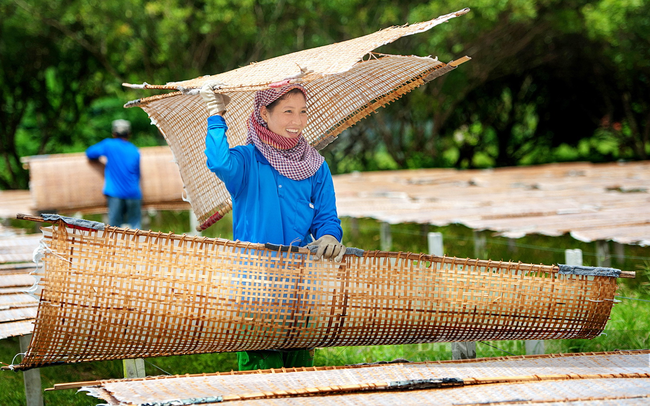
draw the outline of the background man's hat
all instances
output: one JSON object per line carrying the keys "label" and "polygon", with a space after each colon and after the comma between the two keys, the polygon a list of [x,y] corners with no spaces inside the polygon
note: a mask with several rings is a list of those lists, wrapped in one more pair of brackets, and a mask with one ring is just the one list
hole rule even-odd
{"label": "background man's hat", "polygon": [[119,120],[114,120],[112,123],[112,132],[121,134],[126,133],[126,134],[130,133],[131,129],[131,126],[129,121],[121,119],[117,119]]}

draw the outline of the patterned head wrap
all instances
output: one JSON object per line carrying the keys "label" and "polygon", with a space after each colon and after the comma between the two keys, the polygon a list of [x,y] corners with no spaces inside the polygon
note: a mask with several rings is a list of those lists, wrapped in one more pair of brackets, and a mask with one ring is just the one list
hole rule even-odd
{"label": "patterned head wrap", "polygon": [[247,143],[254,145],[280,174],[294,180],[302,180],[311,177],[320,167],[324,161],[323,157],[309,144],[301,134],[295,138],[284,137],[269,130],[266,123],[262,118],[260,113],[262,106],[269,105],[293,89],[300,89],[307,99],[306,89],[300,84],[292,84],[278,88],[272,88],[259,91],[255,94],[253,114],[249,117]]}

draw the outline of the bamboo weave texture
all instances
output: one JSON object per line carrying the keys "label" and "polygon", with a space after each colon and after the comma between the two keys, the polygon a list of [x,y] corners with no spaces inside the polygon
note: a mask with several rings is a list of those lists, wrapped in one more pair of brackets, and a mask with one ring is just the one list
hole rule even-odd
{"label": "bamboo weave texture", "polygon": [[410,25],[389,28],[351,40],[296,52],[249,65],[228,72],[162,85],[124,85],[137,88],[179,90],[175,92],[147,97],[127,103],[125,107],[141,107],[158,127],[173,151],[190,201],[202,229],[206,228],[232,209],[231,198],[224,185],[207,167],[204,153],[208,111],[197,90],[206,80],[215,80],[226,84],[218,92],[226,94],[231,98],[226,115],[228,143],[232,147],[245,144],[247,131],[247,121],[251,113],[255,92],[275,83],[286,81],[300,82],[306,87],[310,96],[307,106],[311,116],[303,134],[307,141],[319,150],[335,140],[343,131],[377,110],[427,82],[454,69],[456,65],[446,64],[433,57],[404,56],[370,53],[376,48],[405,36],[420,33],[470,11],[466,9],[428,21]]}
{"label": "bamboo weave texture", "polygon": [[[391,364],[362,366],[299,368],[193,375],[159,376],[136,380],[130,379],[78,383],[82,390],[113,405],[149,404],[154,403],[199,404],[199,400],[207,400],[218,396],[229,404],[288,404],[309,405],[340,404],[361,405],[484,404],[497,403],[556,402],[562,404],[574,401],[596,400],[600,398],[637,400],[641,403],[647,402],[650,395],[650,367],[648,360],[650,350],[602,353],[556,354],[537,356],[486,358],[473,360]],[[450,385],[424,390],[410,389],[403,383],[455,379]],[[197,402],[181,402],[191,398]]]}
{"label": "bamboo weave texture", "polygon": [[616,288],[616,278],[558,274],[558,266],[498,262],[397,252],[365,251],[362,257],[347,255],[342,263],[312,260],[310,254],[299,252],[282,253],[253,243],[107,227],[102,231],[67,228],[60,221],[45,229],[40,304],[31,345],[18,369],[61,363],[229,351],[491,340],[591,338],[601,333],[609,317]]}
{"label": "bamboo weave texture", "polygon": [[[39,211],[53,210],[59,212],[78,210],[87,212],[93,209],[106,207],[106,198],[103,193],[104,179],[104,163],[89,161],[84,153],[70,153],[25,157],[22,162],[30,168],[30,190],[33,208]],[[170,148],[166,146],[140,148],[141,160],[140,166],[141,176],[142,201],[144,206],[160,208],[168,206],[179,207],[188,206],[182,201],[183,191],[183,184]]]}

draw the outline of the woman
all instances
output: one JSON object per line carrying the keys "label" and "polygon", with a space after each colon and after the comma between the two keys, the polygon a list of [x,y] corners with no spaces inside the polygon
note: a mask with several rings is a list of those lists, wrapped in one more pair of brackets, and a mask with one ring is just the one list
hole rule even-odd
{"label": "woman", "polygon": [[[229,148],[226,137],[227,126],[224,117],[229,99],[213,92],[219,85],[215,82],[208,82],[201,88],[201,95],[207,106],[209,113],[206,146],[207,165],[224,183],[231,196],[233,204],[233,239],[243,241],[300,246],[319,246],[314,258],[325,258],[340,262],[345,252],[345,247],[341,244],[342,230],[337,214],[332,178],[327,164],[319,153],[301,135],[307,123],[307,89],[298,84],[258,91],[255,96],[253,110],[248,122],[247,145]],[[313,366],[313,352],[304,350],[282,352],[276,351],[251,351],[238,353],[239,370],[309,366]]]}

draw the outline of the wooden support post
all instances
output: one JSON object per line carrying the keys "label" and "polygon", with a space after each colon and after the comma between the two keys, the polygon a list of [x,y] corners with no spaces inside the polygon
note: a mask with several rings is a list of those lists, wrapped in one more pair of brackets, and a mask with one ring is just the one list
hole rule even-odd
{"label": "wooden support post", "polygon": [[150,230],[151,228],[151,220],[150,211],[157,212],[154,210],[141,208],[141,229],[144,230]]}
{"label": "wooden support post", "polygon": [[351,237],[356,240],[359,236],[359,225],[358,218],[354,217],[350,217],[350,221]]}
{"label": "wooden support post", "polygon": [[381,251],[390,251],[392,246],[392,238],[390,224],[382,221],[380,231]]}
{"label": "wooden support post", "polygon": [[[476,358],[476,342],[451,342],[452,359],[456,360],[463,359],[472,359]],[[444,255],[443,244],[443,237],[441,233],[437,232],[428,232],[428,244],[429,254],[440,256]]]}
{"label": "wooden support post", "polygon": [[565,251],[565,264],[567,265],[578,266],[583,266],[582,251],[579,249],[568,249],[566,250]]}
{"label": "wooden support post", "polygon": [[486,241],[486,237],[485,232],[476,230],[472,233],[474,234],[474,254],[475,258],[485,259],[487,258]]}
{"label": "wooden support post", "polygon": [[422,223],[420,227],[420,232],[422,236],[428,236],[430,225],[427,223]]}
{"label": "wooden support post", "polygon": [[189,235],[196,236],[200,235],[200,232],[196,229],[199,225],[198,219],[197,218],[194,212],[190,208],[189,213],[190,230],[188,234]]}
{"label": "wooden support post", "polygon": [[430,232],[427,234],[428,240],[428,246],[429,254],[439,256],[444,256],[443,244],[443,240],[442,233],[436,232]]}
{"label": "wooden support post", "polygon": [[[35,368],[23,372],[26,406],[43,406],[43,401],[40,370],[41,369]],[[32,335],[28,333],[28,335],[19,336],[20,350],[23,354],[27,352]]]}
{"label": "wooden support post", "polygon": [[471,359],[476,359],[476,342],[451,342],[452,356],[452,360]]}
{"label": "wooden support post", "polygon": [[545,354],[545,345],[544,340],[529,340],[525,341],[525,351],[527,355],[530,355]]}
{"label": "wooden support post", "polygon": [[620,265],[619,265],[622,269],[625,259],[625,245],[620,243],[615,242],[613,243],[614,247],[614,255]]}
{"label": "wooden support post", "polygon": [[609,242],[600,240],[596,242],[596,252],[597,266],[602,267],[611,267],[611,259],[609,247]]}
{"label": "wooden support post", "polygon": [[514,238],[509,238],[507,239],[508,245],[508,252],[512,253],[516,253],[517,251],[517,247]]}
{"label": "wooden support post", "polygon": [[144,359],[140,358],[135,359],[127,359],[123,360],[123,364],[124,376],[126,378],[142,378],[146,377],[145,366]]}

